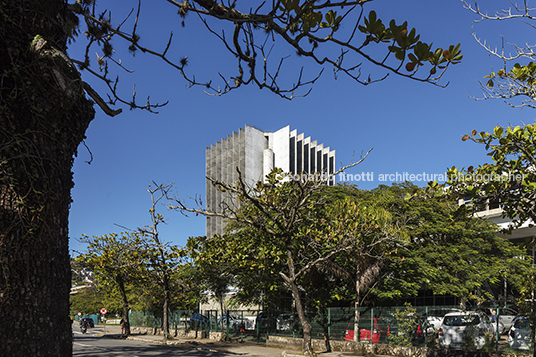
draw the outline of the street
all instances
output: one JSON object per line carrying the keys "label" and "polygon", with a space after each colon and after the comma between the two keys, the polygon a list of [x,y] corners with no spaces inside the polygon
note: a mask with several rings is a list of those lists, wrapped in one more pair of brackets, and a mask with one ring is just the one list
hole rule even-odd
{"label": "street", "polygon": [[[165,345],[157,343],[162,340],[162,336],[156,336],[148,334],[134,334],[127,340],[120,338],[120,331],[119,326],[107,326],[97,325],[93,328],[88,328],[86,334],[81,333],[77,323],[73,323],[73,356],[117,356],[134,357],[157,356],[194,356],[199,357],[222,356],[234,356],[239,355],[255,357],[279,357],[283,355],[283,350],[254,344],[249,344],[217,342],[206,339],[199,340],[185,339],[174,339],[174,345]],[[338,353],[325,356],[342,356]]]}
{"label": "street", "polygon": [[88,329],[87,334],[82,334],[77,325],[73,325],[73,356],[115,356],[134,357],[157,356],[197,356],[201,357],[216,356],[231,356],[236,354],[221,352],[223,351],[211,351],[202,347],[196,348],[187,348],[175,346],[168,346],[115,338],[107,337],[102,336],[103,329]]}

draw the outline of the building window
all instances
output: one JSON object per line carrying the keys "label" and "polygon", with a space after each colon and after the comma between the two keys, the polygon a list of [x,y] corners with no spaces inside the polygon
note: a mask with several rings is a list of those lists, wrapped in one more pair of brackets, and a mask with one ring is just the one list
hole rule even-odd
{"label": "building window", "polygon": [[295,139],[296,138],[292,137],[290,139],[290,147],[289,160],[290,160],[289,164],[290,172],[294,174],[296,173],[295,168]]}
{"label": "building window", "polygon": [[315,149],[314,147],[310,149],[310,171],[311,173],[315,173],[316,172],[315,163]]}
{"label": "building window", "polygon": [[303,169],[305,173],[310,173],[309,170],[309,144],[305,144],[303,150]]}
{"label": "building window", "polygon": [[296,147],[297,155],[297,162],[296,173],[298,174],[303,172],[303,166],[302,168],[303,160],[303,152],[302,154],[303,148],[302,142],[301,140],[297,142],[297,149]]}

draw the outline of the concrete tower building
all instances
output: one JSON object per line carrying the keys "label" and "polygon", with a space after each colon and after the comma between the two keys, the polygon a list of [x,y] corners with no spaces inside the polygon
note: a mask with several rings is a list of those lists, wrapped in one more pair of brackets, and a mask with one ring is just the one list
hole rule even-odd
{"label": "concrete tower building", "polygon": [[[335,151],[306,137],[302,133],[298,134],[297,130],[290,130],[290,125],[273,132],[264,132],[252,126],[246,125],[244,130],[242,128],[218,142],[206,148],[206,177],[226,183],[232,183],[238,180],[237,167],[240,172],[245,183],[251,187],[264,178],[275,166],[290,174],[333,174],[335,170]],[[206,208],[211,211],[221,212],[227,207],[234,210],[239,207],[239,203],[226,193],[219,191],[207,178],[206,187]],[[223,233],[225,223],[223,219],[218,217],[207,217],[206,224],[206,233],[208,237]],[[334,184],[333,180],[327,184]]]}

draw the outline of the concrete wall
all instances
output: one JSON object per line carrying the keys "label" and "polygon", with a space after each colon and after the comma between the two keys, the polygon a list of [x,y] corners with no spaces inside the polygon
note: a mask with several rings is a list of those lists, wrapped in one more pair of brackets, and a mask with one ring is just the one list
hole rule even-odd
{"label": "concrete wall", "polygon": [[[228,184],[232,184],[238,180],[237,168],[239,169],[246,184],[251,187],[261,180],[275,167],[281,168],[285,172],[294,174],[304,172],[308,173],[317,172],[327,173],[333,172],[334,166],[330,169],[328,164],[330,160],[334,163],[335,151],[326,148],[295,130],[290,131],[290,125],[271,133],[265,132],[246,124],[245,128],[233,133],[206,148],[206,177]],[[208,179],[206,185],[206,207],[208,211],[220,213],[227,207],[235,211],[239,206],[239,202],[227,193],[219,191]],[[224,219],[217,217],[206,217],[206,236],[223,233],[225,225]]]}
{"label": "concrete wall", "polygon": [[[519,357],[524,356],[519,354],[514,355],[506,354],[499,354],[487,352],[477,351],[449,350],[445,349],[400,346],[385,344],[373,344],[350,341],[330,341],[332,351],[349,352],[362,356],[373,355],[377,355],[403,357],[495,357],[499,356],[504,357]],[[277,336],[269,336],[266,345],[270,347],[293,349],[294,350],[302,350],[303,346],[303,339]],[[325,341],[313,339],[312,342],[314,351],[319,353],[326,352]]]}
{"label": "concrete wall", "polygon": [[[211,332],[191,330],[178,329],[176,330],[170,328],[170,332],[173,337],[193,339],[208,339],[219,342],[225,341],[225,332]],[[163,335],[161,328],[135,327],[131,326],[131,333],[147,334],[158,335]]]}
{"label": "concrete wall", "polygon": [[289,157],[290,153],[289,146],[290,130],[290,126],[286,126],[273,133],[270,133],[269,143],[269,147],[274,153],[274,159],[273,166],[281,169],[285,172],[290,172],[289,163]]}
{"label": "concrete wall", "polygon": [[264,167],[263,163],[264,155],[264,150],[268,148],[267,141],[263,132],[253,127],[246,125],[245,132],[245,168],[242,172],[246,185],[253,187],[258,181],[262,181],[264,179],[263,175]]}

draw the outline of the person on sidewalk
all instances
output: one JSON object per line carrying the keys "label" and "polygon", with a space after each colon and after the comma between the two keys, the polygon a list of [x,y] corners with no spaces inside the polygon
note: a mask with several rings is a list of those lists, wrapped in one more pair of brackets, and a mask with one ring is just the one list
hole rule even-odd
{"label": "person on sidewalk", "polygon": [[120,321],[121,333],[123,336],[125,333],[125,321],[123,317]]}

